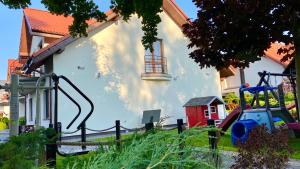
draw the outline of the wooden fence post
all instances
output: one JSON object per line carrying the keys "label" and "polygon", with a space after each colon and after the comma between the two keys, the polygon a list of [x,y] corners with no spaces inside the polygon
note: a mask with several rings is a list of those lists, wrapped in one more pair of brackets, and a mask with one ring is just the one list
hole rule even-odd
{"label": "wooden fence post", "polygon": [[[86,142],[86,126],[85,121],[81,126],[81,142]],[[82,147],[82,150],[85,150],[86,148],[86,147],[84,144]]]}
{"label": "wooden fence post", "polygon": [[10,113],[9,118],[10,116],[9,127],[9,136],[17,136],[19,133],[19,96],[19,76],[15,74],[13,74],[11,75],[10,100]]}
{"label": "wooden fence post", "polygon": [[150,131],[155,128],[154,127],[154,126],[153,122],[149,122],[151,123],[146,123],[145,126],[146,132]]}
{"label": "wooden fence post", "polygon": [[121,133],[120,120],[116,120],[115,122],[116,132],[116,145],[119,150],[121,146]]}
{"label": "wooden fence post", "polygon": [[182,133],[183,131],[183,119],[177,119],[177,124],[178,134]]}
{"label": "wooden fence post", "polygon": [[[214,150],[217,148],[216,139],[216,131],[210,131],[212,130],[208,131],[209,143],[211,149]],[[208,126],[211,128],[215,127],[215,120],[211,119],[208,119],[207,122]]]}
{"label": "wooden fence post", "polygon": [[[46,154],[46,166],[50,168],[55,168],[56,166],[56,154],[57,150],[56,139],[55,140],[50,142],[51,143],[46,144],[45,148]],[[46,135],[49,140],[54,140],[52,139],[57,137],[57,134],[54,130],[52,134],[50,131],[50,129],[47,134],[46,132]]]}

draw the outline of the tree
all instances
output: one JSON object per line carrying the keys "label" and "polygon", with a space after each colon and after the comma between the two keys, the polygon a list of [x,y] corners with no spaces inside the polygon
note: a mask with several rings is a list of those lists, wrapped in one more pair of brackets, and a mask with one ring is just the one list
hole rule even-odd
{"label": "tree", "polygon": [[[142,18],[142,30],[144,31],[144,35],[142,41],[143,44],[146,49],[152,49],[152,44],[156,41],[157,31],[157,26],[161,20],[158,14],[163,10],[161,10],[162,4],[162,0],[111,0],[111,7],[109,7],[122,16],[126,22],[133,14],[137,14],[139,18]],[[105,21],[106,17],[105,13],[99,10],[99,8],[93,0],[41,0],[41,1],[49,11],[55,14],[68,16],[72,16],[74,19],[73,24],[69,28],[71,36],[87,36],[86,32],[88,25],[85,21],[92,19],[96,19],[99,21]],[[0,2],[12,9],[26,8],[31,4],[31,0],[0,0]]]}
{"label": "tree", "polygon": [[[282,62],[294,57],[296,61],[297,79],[297,91],[299,97],[300,95],[300,36],[300,0],[193,0],[198,9],[197,18],[190,24],[184,25],[184,33],[190,40],[188,47],[193,49],[189,56],[202,67],[208,67],[213,66],[220,70],[231,65],[242,68],[247,67],[251,63],[261,59],[266,49],[270,48],[271,44],[276,42],[283,43],[283,47],[278,50],[278,54],[283,54]],[[299,56],[295,57],[297,53]]]}

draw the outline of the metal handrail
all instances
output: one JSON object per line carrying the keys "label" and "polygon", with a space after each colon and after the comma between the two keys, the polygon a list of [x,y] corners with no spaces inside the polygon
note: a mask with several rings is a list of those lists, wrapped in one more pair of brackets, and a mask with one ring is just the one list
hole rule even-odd
{"label": "metal handrail", "polygon": [[59,90],[70,100],[78,107],[78,112],[74,119],[70,122],[66,128],[67,129],[69,129],[79,116],[80,116],[81,112],[81,106],[77,103],[79,102],[77,102],[68,94],[59,86],[58,85],[58,90]]}
{"label": "metal handrail", "polygon": [[84,99],[88,101],[91,107],[91,109],[89,113],[88,114],[78,126],[77,129],[80,129],[82,125],[86,124],[85,123],[92,114],[94,110],[94,105],[93,103],[81,90],[66,77],[62,75],[58,76],[58,78],[60,78],[64,80],[79,93]]}

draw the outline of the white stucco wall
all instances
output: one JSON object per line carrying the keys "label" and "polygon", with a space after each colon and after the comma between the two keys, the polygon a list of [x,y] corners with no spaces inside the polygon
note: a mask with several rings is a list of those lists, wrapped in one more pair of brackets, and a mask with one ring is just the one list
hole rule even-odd
{"label": "white stucco wall", "polygon": [[4,113],[4,117],[5,117],[9,118],[10,114],[10,106],[3,106],[3,110],[5,114]]}
{"label": "white stucco wall", "polygon": [[[247,68],[244,70],[245,74],[245,78],[247,83],[248,83],[252,86],[256,86],[260,79],[258,72],[262,72],[265,71],[273,73],[281,73],[284,71],[284,67],[276,62],[268,58],[264,57],[263,56],[261,60],[256,62],[249,65],[249,68]],[[270,84],[276,86],[274,85],[278,85],[282,82],[282,78],[278,77],[277,78],[273,77],[272,77],[268,80],[270,80]]]}
{"label": "white stucco wall", "polygon": [[25,102],[19,102],[19,117],[24,117],[25,115]]}
{"label": "white stucco wall", "polygon": [[238,90],[241,84],[240,71],[239,69],[236,69],[235,74],[234,76],[230,76],[222,80],[221,85],[223,95],[224,94],[233,92],[238,93]]}
{"label": "white stucco wall", "polygon": [[[244,69],[245,78],[245,82],[250,84],[250,86],[256,86],[258,83],[260,79],[258,72],[262,72],[265,71],[273,73],[281,73],[284,71],[284,67],[280,64],[266,57],[262,57],[262,59],[261,60],[250,64],[248,68]],[[231,92],[236,92],[237,95],[238,93],[238,88],[241,84],[240,73],[237,69],[235,75],[224,79],[222,83],[222,92],[223,94]],[[280,84],[282,82],[282,78],[281,77],[277,77],[271,76],[269,80],[270,85],[276,86]]]}
{"label": "white stucco wall", "polygon": [[[194,61],[188,57],[189,51],[187,47],[188,41],[182,33],[180,28],[173,22],[167,14],[161,13],[162,21],[159,25],[158,37],[163,39],[164,49],[164,55],[167,59],[168,67],[168,72],[173,78],[169,81],[149,81],[141,79],[141,74],[144,73],[144,49],[141,42],[142,34],[140,21],[135,16],[127,23],[120,20],[115,23],[107,24],[105,29],[99,28],[93,32],[86,38],[81,38],[66,47],[64,52],[53,57],[53,72],[64,75],[73,81],[93,102],[95,106],[94,112],[87,123],[87,127],[95,129],[101,129],[113,126],[115,120],[121,120],[121,125],[131,128],[141,126],[142,111],[152,109],[162,109],[162,117],[167,116],[171,117],[165,122],[169,124],[175,124],[178,118],[185,118],[185,112],[183,106],[190,98],[213,95],[220,97],[221,93],[219,78],[219,73],[214,69],[200,69]],[[62,123],[64,130],[66,126],[77,113],[76,107],[64,96],[60,94],[59,99],[59,119]],[[82,104],[82,114],[79,119],[83,119],[89,110],[89,104],[61,81],[60,85]],[[81,120],[77,120],[73,128],[78,125]],[[98,73],[100,73],[100,78],[96,78]]]}

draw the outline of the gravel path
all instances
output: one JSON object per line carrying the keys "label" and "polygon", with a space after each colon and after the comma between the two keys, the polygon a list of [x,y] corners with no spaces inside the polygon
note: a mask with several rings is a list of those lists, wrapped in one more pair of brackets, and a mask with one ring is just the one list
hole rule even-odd
{"label": "gravel path", "polygon": [[[224,151],[222,153],[224,158],[223,159],[223,163],[224,161],[223,166],[224,164],[223,168],[226,169],[230,168],[230,167],[234,162],[233,156],[237,155],[237,153],[236,152]],[[288,163],[288,165],[286,169],[300,169],[300,160],[289,159],[291,160]]]}

